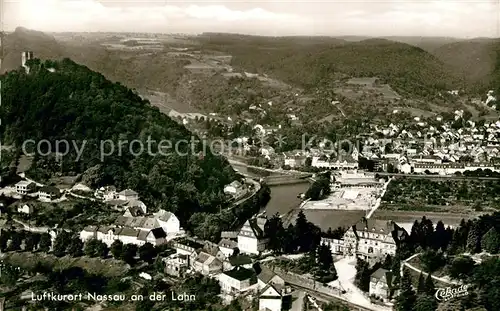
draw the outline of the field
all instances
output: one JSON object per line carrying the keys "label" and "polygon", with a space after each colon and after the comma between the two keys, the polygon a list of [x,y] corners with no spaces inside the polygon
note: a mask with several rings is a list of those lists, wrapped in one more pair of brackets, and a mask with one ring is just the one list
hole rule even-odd
{"label": "field", "polygon": [[446,180],[412,179],[399,178],[390,183],[382,201],[381,209],[388,210],[418,211],[433,212],[463,213],[468,214],[472,212],[489,211],[497,210],[500,206],[500,199],[497,194],[500,193],[500,182],[496,180],[491,181],[477,180]]}

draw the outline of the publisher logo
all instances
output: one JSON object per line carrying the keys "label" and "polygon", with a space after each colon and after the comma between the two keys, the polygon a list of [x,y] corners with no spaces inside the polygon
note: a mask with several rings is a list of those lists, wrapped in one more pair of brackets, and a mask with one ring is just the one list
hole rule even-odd
{"label": "publisher logo", "polygon": [[435,298],[439,301],[447,301],[454,298],[466,296],[468,295],[468,285],[461,285],[461,286],[453,288],[452,287],[442,288],[438,289],[435,294]]}

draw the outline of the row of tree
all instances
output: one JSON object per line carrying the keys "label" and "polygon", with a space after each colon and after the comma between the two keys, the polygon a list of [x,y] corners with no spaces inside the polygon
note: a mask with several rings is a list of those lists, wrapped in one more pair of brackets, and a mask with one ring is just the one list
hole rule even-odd
{"label": "row of tree", "polygon": [[[456,229],[444,228],[443,222],[438,222],[435,228],[430,220],[425,218],[414,223],[410,236],[398,245],[395,261],[393,263],[393,271],[399,271],[401,261],[416,253],[420,253],[419,261],[423,269],[428,275],[444,267],[444,271],[452,278],[459,280],[469,285],[469,296],[457,298],[453,305],[449,302],[437,306],[436,301],[432,296],[434,290],[429,281],[423,281],[422,275],[414,287],[409,269],[404,269],[403,278],[398,282],[400,293],[397,299],[396,310],[401,311],[413,310],[417,311],[438,310],[461,310],[473,308],[484,308],[484,310],[492,311],[500,309],[500,260],[497,256],[500,240],[498,234],[500,223],[500,211],[489,215],[483,215],[476,219],[467,221],[463,220]],[[479,264],[467,254],[474,254],[482,251],[489,253]]]}
{"label": "row of tree", "polygon": [[53,244],[51,237],[48,233],[39,233],[27,231],[2,230],[0,237],[0,248],[3,252],[23,250],[29,252],[35,251],[46,252],[52,251],[55,256],[60,257],[67,255],[74,257],[79,257],[85,255],[91,257],[109,258],[109,252],[116,259],[124,261],[129,264],[134,264],[136,261],[136,257],[148,263],[153,263],[158,254],[162,250],[149,243],[145,243],[139,247],[134,244],[124,244],[119,240],[115,240],[109,248],[106,243],[96,239],[90,239],[84,243],[77,234],[66,231],[60,231],[55,238]]}

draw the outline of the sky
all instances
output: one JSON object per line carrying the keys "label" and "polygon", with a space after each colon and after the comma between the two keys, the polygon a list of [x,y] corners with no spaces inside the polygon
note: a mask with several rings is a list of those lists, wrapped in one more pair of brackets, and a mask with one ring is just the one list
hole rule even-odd
{"label": "sky", "polygon": [[350,0],[291,0],[245,1],[229,0],[223,1],[139,0],[4,0],[4,8],[2,16],[4,30],[10,31],[20,26],[36,30],[51,32],[70,31],[78,32],[85,31],[182,33],[225,32],[277,36],[287,35],[366,36],[441,36],[467,38],[478,37],[500,37],[500,0],[416,0],[412,1],[404,0]]}

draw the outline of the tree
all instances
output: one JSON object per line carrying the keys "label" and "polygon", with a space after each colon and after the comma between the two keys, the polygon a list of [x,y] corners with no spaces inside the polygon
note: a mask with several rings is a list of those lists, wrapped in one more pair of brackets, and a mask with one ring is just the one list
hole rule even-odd
{"label": "tree", "polygon": [[59,232],[56,237],[54,241],[54,243],[53,252],[55,256],[60,257],[64,256],[71,242],[71,235],[69,232],[63,230],[63,231]]}
{"label": "tree", "polygon": [[393,265],[393,259],[391,255],[389,253],[385,258],[383,263],[381,267],[387,270],[391,270]]}
{"label": "tree", "polygon": [[100,245],[100,241],[96,239],[91,239],[87,241],[86,242],[84,246],[84,254],[90,257],[96,257],[98,256],[98,252],[97,248],[99,243]]}
{"label": "tree", "polygon": [[464,244],[465,238],[463,234],[463,230],[460,230],[460,228],[456,228],[458,229],[454,230],[452,238],[450,244],[447,251],[451,254],[456,254],[461,253],[464,249]]}
{"label": "tree", "polygon": [[324,283],[326,283],[337,279],[337,272],[335,268],[334,263],[333,257],[330,248],[326,244],[322,244],[317,247],[316,256],[316,260],[318,268],[316,275],[320,276],[320,280]]}
{"label": "tree", "polygon": [[123,248],[122,257],[123,261],[131,265],[135,263],[135,258],[137,254],[138,249],[136,245],[132,244],[125,244]]}
{"label": "tree", "polygon": [[313,183],[305,193],[305,197],[312,200],[319,200],[322,196],[327,195],[331,192],[330,183],[330,178],[325,176],[319,176],[317,180],[313,182]]}
{"label": "tree", "polygon": [[416,300],[415,307],[414,305],[413,309],[409,309],[407,310],[420,311],[435,311],[438,305],[436,300],[433,295],[435,294],[431,295],[420,295]]}
{"label": "tree", "polygon": [[417,293],[420,294],[424,293],[425,291],[425,279],[423,273],[421,272],[419,276],[418,282]]}
{"label": "tree", "polygon": [[155,247],[150,243],[146,243],[140,247],[139,250],[138,249],[140,259],[146,262],[151,263],[153,262],[153,260],[157,254]]}
{"label": "tree", "polygon": [[115,240],[112,244],[110,248],[110,251],[114,258],[117,259],[122,259],[123,257],[123,250],[124,246],[122,241],[120,240]]}
{"label": "tree", "polygon": [[355,285],[362,290],[366,292],[370,291],[369,290],[370,278],[371,272],[369,268],[369,264],[364,260],[360,258],[357,258],[356,265]]}
{"label": "tree", "polygon": [[451,278],[458,279],[465,279],[472,274],[475,264],[474,260],[470,257],[466,256],[456,256],[447,267],[447,272]]}
{"label": "tree", "polygon": [[264,228],[264,235],[270,238],[269,239],[268,248],[274,252],[278,254],[282,253],[284,246],[284,237],[285,231],[282,220],[279,214],[277,213],[266,221]]}
{"label": "tree", "polygon": [[495,227],[492,227],[491,229],[486,232],[483,236],[481,240],[481,246],[484,251],[486,251],[491,254],[496,254],[499,252],[500,246],[500,236],[498,232]]}
{"label": "tree", "polygon": [[433,280],[432,279],[432,275],[429,273],[426,278],[425,283],[425,292],[433,297],[435,295],[436,291]]}
{"label": "tree", "polygon": [[83,250],[84,244],[80,238],[78,237],[75,237],[71,238],[68,246],[67,247],[67,252],[73,257],[78,257],[83,255]]}
{"label": "tree", "polygon": [[10,236],[11,237],[11,241],[9,246],[9,250],[16,251],[21,249],[22,239],[21,235],[19,232],[13,231]]}
{"label": "tree", "polygon": [[157,273],[164,273],[165,269],[165,265],[160,255],[157,255],[155,259],[154,265]]}
{"label": "tree", "polygon": [[448,236],[446,232],[446,229],[443,222],[442,221],[438,221],[432,238],[432,245],[433,249],[438,250],[440,249],[444,251],[449,241],[448,240]]}
{"label": "tree", "polygon": [[397,311],[407,311],[412,310],[414,305],[416,301],[416,296],[412,286],[411,275],[408,269],[404,269],[402,278],[401,279],[400,293],[396,299],[396,303],[395,306]]}
{"label": "tree", "polygon": [[479,229],[476,222],[473,222],[471,227],[470,228],[467,238],[466,250],[471,253],[474,254],[480,251],[480,238]]}
{"label": "tree", "polygon": [[430,272],[431,273],[444,266],[446,262],[443,253],[440,251],[435,251],[431,249],[429,249],[425,251],[420,255],[420,260],[425,269],[426,272]]}
{"label": "tree", "polygon": [[97,250],[97,255],[101,257],[102,258],[107,258],[109,253],[109,249],[107,245],[107,244],[103,243],[105,242],[99,241],[99,243],[97,245],[96,252]]}
{"label": "tree", "polygon": [[47,233],[42,233],[40,240],[39,247],[40,251],[44,252],[48,252],[50,249],[52,245],[52,241],[50,235]]}
{"label": "tree", "polygon": [[0,250],[3,252],[5,252],[7,248],[9,239],[10,239],[10,233],[9,231],[5,231],[2,229],[0,229],[1,230],[0,235]]}
{"label": "tree", "polygon": [[11,265],[8,264],[1,268],[3,269],[2,270],[0,276],[0,281],[4,284],[8,286],[12,287],[16,285],[18,280],[21,275],[21,272],[19,267],[15,267]]}
{"label": "tree", "polygon": [[31,252],[35,249],[36,245],[34,244],[36,243],[35,238],[33,233],[29,232],[26,234],[25,243],[25,250]]}

